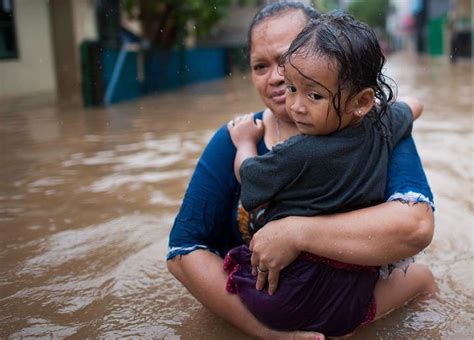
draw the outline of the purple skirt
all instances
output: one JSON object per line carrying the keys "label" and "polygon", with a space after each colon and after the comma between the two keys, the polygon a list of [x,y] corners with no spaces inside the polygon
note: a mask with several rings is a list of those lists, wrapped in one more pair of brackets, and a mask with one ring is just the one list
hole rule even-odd
{"label": "purple skirt", "polygon": [[245,305],[256,318],[271,328],[278,330],[304,330],[321,332],[327,336],[341,336],[353,332],[357,327],[373,318],[375,314],[374,288],[379,276],[377,267],[368,267],[346,264],[306,253],[302,253],[294,262],[280,272],[279,285],[276,292],[270,296],[266,289],[259,291],[255,289],[256,277],[251,274],[251,252],[246,245],[233,248],[224,259],[224,269],[230,272],[226,288],[229,292],[238,294]]}

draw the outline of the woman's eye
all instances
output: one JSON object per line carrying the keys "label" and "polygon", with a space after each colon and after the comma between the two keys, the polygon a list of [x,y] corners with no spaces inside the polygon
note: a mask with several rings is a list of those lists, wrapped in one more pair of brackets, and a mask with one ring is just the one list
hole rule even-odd
{"label": "woman's eye", "polygon": [[309,97],[314,100],[320,100],[324,98],[319,94],[315,93],[311,93],[310,92]]}
{"label": "woman's eye", "polygon": [[287,91],[291,93],[297,92],[296,91],[296,90],[295,86],[291,85],[287,85]]}
{"label": "woman's eye", "polygon": [[266,68],[266,65],[262,64],[257,64],[253,66],[253,70],[256,71],[262,70],[262,69]]}

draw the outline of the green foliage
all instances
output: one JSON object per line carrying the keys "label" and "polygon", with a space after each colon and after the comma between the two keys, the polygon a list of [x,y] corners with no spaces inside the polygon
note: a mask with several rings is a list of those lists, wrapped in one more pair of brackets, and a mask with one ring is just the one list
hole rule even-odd
{"label": "green foliage", "polygon": [[358,19],[364,22],[370,26],[374,28],[378,28],[385,31],[386,20],[389,8],[389,0],[354,0],[349,4],[348,11]]}
{"label": "green foliage", "polygon": [[122,7],[129,17],[141,20],[144,36],[156,46],[168,48],[182,45],[184,40],[191,32],[197,36],[201,36],[207,34],[214,24],[225,15],[232,0],[127,0],[121,0]]}
{"label": "green foliage", "polygon": [[321,13],[325,13],[330,12],[338,8],[338,1],[336,0],[313,0],[312,3],[315,8]]}

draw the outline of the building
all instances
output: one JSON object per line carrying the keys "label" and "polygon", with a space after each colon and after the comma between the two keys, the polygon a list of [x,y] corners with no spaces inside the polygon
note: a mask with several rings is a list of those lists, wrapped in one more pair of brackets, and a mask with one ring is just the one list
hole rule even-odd
{"label": "building", "polygon": [[[226,51],[216,46],[177,53],[173,51],[165,52],[166,56],[158,55],[151,49],[145,50],[136,36],[134,47],[130,42],[130,33],[122,26],[120,0],[0,0],[0,99],[41,94],[50,94],[64,102],[82,102],[86,105],[97,105],[117,102],[168,88],[164,84],[171,84],[175,87],[194,82],[221,77],[229,73],[226,63]],[[169,60],[164,64],[163,59]]]}
{"label": "building", "polygon": [[425,53],[436,57],[440,56],[449,57],[453,61],[458,57],[472,57],[472,32],[473,28],[472,19],[472,0],[390,0],[391,12],[387,21],[387,31],[390,35],[395,48],[399,48],[411,46],[419,53]]}
{"label": "building", "polygon": [[73,101],[81,101],[81,72],[79,50],[79,44],[85,39],[96,39],[97,34],[94,5],[95,0],[0,0],[0,99],[4,98],[40,94],[53,94],[62,100]]}

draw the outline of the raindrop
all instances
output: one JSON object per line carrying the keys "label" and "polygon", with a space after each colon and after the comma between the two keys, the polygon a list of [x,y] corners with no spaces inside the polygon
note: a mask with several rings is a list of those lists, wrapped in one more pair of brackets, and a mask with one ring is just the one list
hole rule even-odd
{"label": "raindrop", "polygon": [[340,256],[343,252],[342,251],[338,251],[338,253]]}
{"label": "raindrop", "polygon": [[193,29],[196,30],[196,26],[194,24]]}
{"label": "raindrop", "polygon": [[372,236],[367,237],[369,238],[370,241],[372,238]]}
{"label": "raindrop", "polygon": [[229,72],[229,76],[232,76],[232,72]]}
{"label": "raindrop", "polygon": [[217,8],[218,7],[214,6],[214,10],[217,10]]}
{"label": "raindrop", "polygon": [[163,33],[165,31],[162,29],[160,29],[160,32]]}

